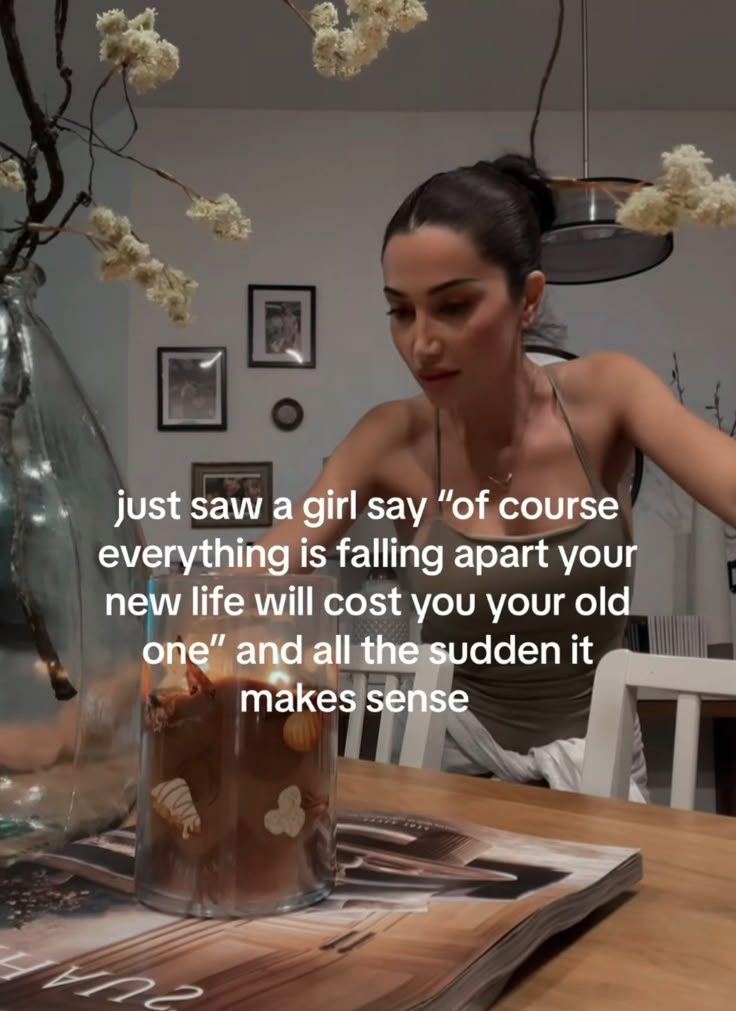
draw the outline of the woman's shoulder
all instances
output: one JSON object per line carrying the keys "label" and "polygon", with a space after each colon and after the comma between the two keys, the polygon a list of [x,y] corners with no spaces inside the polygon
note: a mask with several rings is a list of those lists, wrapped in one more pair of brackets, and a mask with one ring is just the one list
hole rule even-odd
{"label": "woman's shoulder", "polygon": [[365,412],[356,424],[356,428],[383,441],[388,441],[394,445],[410,443],[424,436],[434,423],[434,409],[423,396],[408,398],[400,398],[382,402],[374,406]]}
{"label": "woman's shoulder", "polygon": [[625,384],[647,370],[643,364],[633,356],[625,352],[612,350],[601,350],[587,353],[575,358],[543,367],[555,383],[565,400],[582,404],[594,401],[598,403],[609,399],[611,395],[617,395]]}

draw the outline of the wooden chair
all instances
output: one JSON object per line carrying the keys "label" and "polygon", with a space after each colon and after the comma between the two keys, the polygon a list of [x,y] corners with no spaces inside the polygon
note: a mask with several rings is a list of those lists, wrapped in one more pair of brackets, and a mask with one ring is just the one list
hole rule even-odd
{"label": "wooden chair", "polygon": [[[340,669],[341,690],[350,688],[355,694],[355,709],[349,713],[344,751],[345,757],[358,758],[361,754],[366,711],[375,712],[380,703],[378,733],[374,759],[380,762],[398,761],[400,765],[439,770],[441,766],[446,724],[446,703],[452,687],[453,665],[431,662],[429,645],[418,645],[418,659],[411,663],[369,663],[361,651],[359,661]],[[424,698],[431,700],[433,691],[441,692],[442,711],[434,712],[422,702]],[[414,690],[423,694],[415,696],[415,703],[410,710],[398,695],[388,696],[398,691],[406,693]],[[404,712],[396,712],[386,705],[387,697],[390,702]],[[397,744],[403,723],[403,734]]]}
{"label": "wooden chair", "polygon": [[587,732],[581,789],[583,793],[606,797],[627,798],[633,746],[633,733],[638,691],[642,688],[662,690],[676,694],[677,699],[670,806],[691,811],[694,807],[700,723],[701,699],[716,697],[736,698],[736,660],[686,657],[634,652],[618,648],[605,655],[596,670]]}

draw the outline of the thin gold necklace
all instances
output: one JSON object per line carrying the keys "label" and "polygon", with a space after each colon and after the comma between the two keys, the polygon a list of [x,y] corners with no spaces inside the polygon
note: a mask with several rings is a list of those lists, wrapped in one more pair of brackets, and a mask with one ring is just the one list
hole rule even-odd
{"label": "thin gold necklace", "polygon": [[[530,381],[529,388],[526,413],[523,424],[520,430],[520,436],[516,446],[517,453],[523,436],[528,425],[531,407],[533,393],[536,386],[537,372],[537,367],[535,363],[530,362],[532,370],[532,377]],[[512,468],[504,478],[498,478],[491,474],[485,475],[488,481],[501,488],[508,488],[513,478],[514,472]]]}

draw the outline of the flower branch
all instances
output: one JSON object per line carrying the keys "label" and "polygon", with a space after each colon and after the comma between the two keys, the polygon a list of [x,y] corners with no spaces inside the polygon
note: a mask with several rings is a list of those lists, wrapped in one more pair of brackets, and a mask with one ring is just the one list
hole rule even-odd
{"label": "flower branch", "polygon": [[[723,416],[721,410],[721,401],[720,397],[721,381],[717,379],[712,403],[705,405],[705,410],[714,415],[719,431],[726,432]],[[685,405],[685,390],[681,381],[679,364],[676,352],[672,352],[673,362],[670,385],[675,388],[680,403]],[[736,411],[735,409],[733,421],[727,435],[732,438],[736,437]],[[736,540],[736,530],[726,529],[726,536],[728,540]]]}
{"label": "flower branch", "polygon": [[92,141],[95,133],[94,126],[94,121],[96,105],[102,92],[116,72],[116,68],[112,67],[108,72],[97,87],[93,95],[90,105],[88,130],[89,132],[89,142],[88,146],[89,160],[89,167],[87,189],[90,199],[93,199],[93,177],[95,165],[95,159]]}
{"label": "flower branch", "polygon": [[[15,8],[15,0],[0,0],[0,30],[12,79],[29,123],[32,141],[28,158],[22,161],[29,220],[44,221],[63,195],[64,174],[57,147],[56,137],[49,121],[35,98],[17,31]],[[35,250],[38,239],[22,227],[5,255],[6,267],[0,273],[0,279],[15,267],[22,255],[29,260]],[[35,162],[39,152],[43,156],[48,174],[48,188],[44,197],[39,201],[36,196],[35,182],[36,177]],[[61,21],[56,34],[61,34]]]}
{"label": "flower branch", "polygon": [[187,212],[187,216],[194,220],[202,220],[209,223],[216,237],[223,239],[236,240],[246,239],[251,234],[251,220],[245,218],[236,201],[227,194],[222,194],[215,198],[205,196],[167,171],[147,163],[108,144],[99,134],[90,132],[88,127],[72,119],[65,117],[61,126],[79,137],[86,133],[89,144],[102,149],[115,156],[128,161],[156,175],[160,178],[180,188],[193,203]]}
{"label": "flower branch", "polygon": [[64,93],[59,106],[51,121],[51,126],[54,127],[59,117],[66,111],[72,96],[72,72],[65,62],[63,49],[68,17],[69,0],[55,0],[54,25],[56,67],[64,86]]}
{"label": "flower branch", "polygon": [[297,16],[312,34],[312,55],[315,68],[323,76],[347,79],[355,76],[364,68],[375,61],[387,45],[392,32],[408,32],[428,19],[423,0],[344,0],[350,23],[342,29],[337,8],[333,2],[318,3],[306,14],[297,8],[293,0],[281,1]]}
{"label": "flower branch", "polygon": [[709,170],[713,160],[692,145],[685,144],[661,155],[663,170],[651,184],[638,185],[618,208],[617,221],[628,228],[653,234],[667,234],[683,223],[705,226],[736,226],[736,182],[727,174],[715,178]]}

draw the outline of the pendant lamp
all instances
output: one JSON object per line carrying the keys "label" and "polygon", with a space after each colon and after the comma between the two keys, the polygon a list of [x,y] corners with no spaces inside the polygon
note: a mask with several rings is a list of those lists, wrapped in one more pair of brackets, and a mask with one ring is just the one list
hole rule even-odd
{"label": "pendant lamp", "polygon": [[638,180],[618,177],[589,177],[588,128],[588,35],[587,0],[581,0],[583,121],[583,178],[565,183],[561,180],[552,184],[557,213],[554,225],[543,235],[541,267],[549,284],[574,285],[606,282],[632,276],[656,267],[670,256],[674,246],[672,234],[653,235],[625,228],[616,222],[617,205],[614,195],[619,187],[638,183]]}

